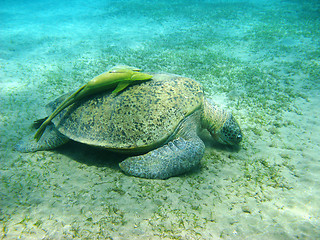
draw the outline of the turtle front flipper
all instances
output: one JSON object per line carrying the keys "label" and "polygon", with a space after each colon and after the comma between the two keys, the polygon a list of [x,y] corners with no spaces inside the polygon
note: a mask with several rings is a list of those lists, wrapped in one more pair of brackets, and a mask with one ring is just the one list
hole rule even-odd
{"label": "turtle front flipper", "polygon": [[69,138],[68,138],[62,134],[56,129],[52,123],[50,123],[46,128],[40,140],[38,141],[34,138],[34,134],[32,134],[18,142],[14,147],[17,151],[22,152],[33,152],[42,150],[46,150],[53,149],[69,141]]}
{"label": "turtle front flipper", "polygon": [[190,170],[199,164],[200,161],[203,156],[205,147],[203,141],[197,136],[195,135],[191,138],[186,139],[182,137],[177,138],[163,146],[152,151],[146,154],[132,157],[128,158],[119,164],[121,169],[126,173],[134,176],[153,179],[164,179],[184,173]]}

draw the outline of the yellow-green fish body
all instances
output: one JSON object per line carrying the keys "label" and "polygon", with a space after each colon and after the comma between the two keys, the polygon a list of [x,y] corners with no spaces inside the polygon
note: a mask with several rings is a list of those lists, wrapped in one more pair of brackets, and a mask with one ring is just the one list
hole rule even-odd
{"label": "yellow-green fish body", "polygon": [[145,81],[151,79],[152,75],[141,73],[139,69],[133,67],[123,66],[117,66],[106,72],[101,74],[97,76],[80,88],[58,106],[55,110],[42,124],[37,131],[34,137],[37,141],[40,139],[46,127],[56,115],[60,113],[64,109],[70,105],[86,96],[110,89],[115,88],[112,93],[116,94],[120,92],[130,85],[138,81]]}

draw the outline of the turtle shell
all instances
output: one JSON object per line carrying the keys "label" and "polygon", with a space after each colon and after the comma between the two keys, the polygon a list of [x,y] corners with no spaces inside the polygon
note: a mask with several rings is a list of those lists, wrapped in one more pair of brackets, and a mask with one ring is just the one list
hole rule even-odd
{"label": "turtle shell", "polygon": [[[163,144],[174,137],[177,128],[181,122],[190,114],[201,108],[203,101],[203,91],[201,85],[194,80],[176,75],[162,74],[154,74],[151,80],[131,86],[124,91],[114,95],[109,91],[90,96],[79,101],[64,110],[52,120],[56,127],[60,132],[74,141],[122,152],[146,152]],[[68,93],[47,105],[47,110],[49,114],[69,95]]]}

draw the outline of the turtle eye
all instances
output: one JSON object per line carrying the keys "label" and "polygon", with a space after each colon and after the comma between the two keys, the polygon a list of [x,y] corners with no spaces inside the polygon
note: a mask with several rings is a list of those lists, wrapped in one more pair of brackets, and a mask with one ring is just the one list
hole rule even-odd
{"label": "turtle eye", "polygon": [[238,134],[236,137],[237,142],[241,142],[242,140],[242,134]]}
{"label": "turtle eye", "polygon": [[235,119],[234,119],[232,115],[231,115],[229,119],[225,122],[223,127],[222,130],[222,136],[221,136],[224,140],[227,143],[231,145],[235,145],[239,144],[242,140],[242,134],[239,126]]}

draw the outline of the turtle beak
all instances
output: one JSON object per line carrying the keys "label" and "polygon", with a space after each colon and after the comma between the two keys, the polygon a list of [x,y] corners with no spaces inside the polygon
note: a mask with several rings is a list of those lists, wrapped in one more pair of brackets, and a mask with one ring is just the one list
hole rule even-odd
{"label": "turtle beak", "polygon": [[224,139],[223,139],[217,135],[215,135],[214,138],[216,141],[222,144],[230,145],[234,145],[232,144]]}
{"label": "turtle beak", "polygon": [[233,140],[235,141],[232,141],[226,138],[221,137],[221,134],[217,133],[211,134],[211,136],[218,142],[222,144],[231,145],[240,145],[238,144],[242,141],[242,137],[243,137],[241,133],[237,135],[235,139]]}

